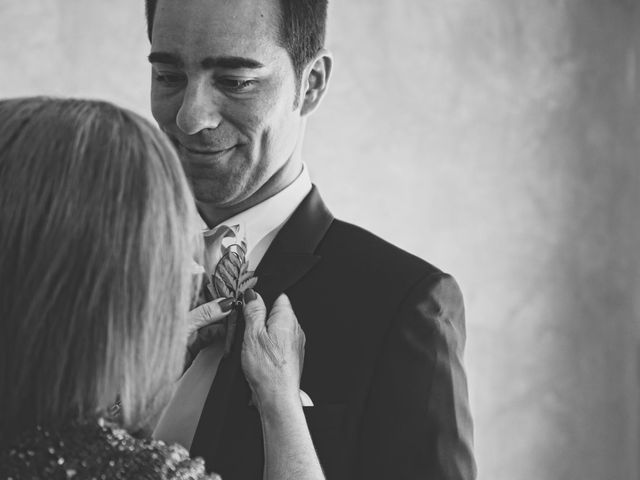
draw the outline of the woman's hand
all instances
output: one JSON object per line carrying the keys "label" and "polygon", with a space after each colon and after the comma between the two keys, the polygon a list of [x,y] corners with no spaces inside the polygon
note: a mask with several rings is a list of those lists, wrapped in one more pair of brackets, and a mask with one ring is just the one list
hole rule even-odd
{"label": "woman's hand", "polygon": [[303,410],[299,387],[304,357],[305,336],[297,320],[287,296],[283,295],[277,298],[267,318],[265,303],[252,289],[244,293],[244,315],[246,324],[241,355],[242,368],[253,392],[253,400],[260,413],[265,453],[264,480],[294,479],[299,480],[325,480],[311,437]]}
{"label": "woman's hand", "polygon": [[225,332],[225,326],[223,321],[229,314],[233,310],[234,300],[230,299],[221,298],[210,302],[200,305],[189,312],[188,319],[188,333],[186,366],[190,365],[193,360],[200,350],[210,344],[219,338],[223,339]]}
{"label": "woman's hand", "polygon": [[304,357],[305,336],[297,320],[287,296],[283,294],[277,298],[268,317],[265,305],[261,297],[252,290],[247,290],[244,295],[244,316],[246,324],[241,356],[242,367],[253,394],[253,401],[260,411],[273,406],[277,407],[292,403],[300,403],[300,393],[299,389]]}

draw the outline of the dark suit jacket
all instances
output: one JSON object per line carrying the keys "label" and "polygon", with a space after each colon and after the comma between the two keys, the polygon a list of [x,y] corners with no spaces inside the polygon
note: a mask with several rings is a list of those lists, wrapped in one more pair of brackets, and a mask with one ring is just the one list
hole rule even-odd
{"label": "dark suit jacket", "polygon": [[[258,268],[259,282],[256,289],[270,306],[279,293],[287,292],[306,337],[306,350],[301,387],[315,403],[304,410],[319,458],[328,480],[341,479],[474,479],[475,465],[472,453],[472,429],[462,357],[465,338],[464,311],[461,293],[453,278],[422,260],[399,249],[360,228],[332,218],[314,187],[279,233]],[[249,404],[250,392],[238,362],[243,325],[239,325],[233,352],[221,364],[205,404],[190,452],[205,459],[208,468],[222,475],[224,480],[261,480],[264,459],[259,413]]]}

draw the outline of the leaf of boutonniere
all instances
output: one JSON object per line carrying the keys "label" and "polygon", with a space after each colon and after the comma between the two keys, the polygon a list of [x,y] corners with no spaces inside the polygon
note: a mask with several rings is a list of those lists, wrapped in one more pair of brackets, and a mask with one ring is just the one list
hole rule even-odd
{"label": "leaf of boutonniere", "polygon": [[[249,267],[246,257],[246,244],[244,241],[239,244],[234,244],[224,249],[224,254],[218,263],[211,278],[212,287],[216,298],[225,297],[234,299],[236,303],[236,311],[240,310],[242,303],[244,293],[248,288],[252,288],[256,285],[257,281],[253,271],[249,271]],[[236,328],[237,315],[231,314],[225,319],[226,325],[225,352],[225,357],[229,354],[232,346]]]}
{"label": "leaf of boutonniere", "polygon": [[250,288],[254,288],[257,283],[258,279],[258,278],[253,275],[253,272],[247,272],[242,276],[240,278],[240,285],[239,287],[243,292]]}
{"label": "leaf of boutonniere", "polygon": [[235,268],[233,268],[233,265],[226,265],[227,262],[222,262],[218,269],[219,279],[222,280],[228,289],[232,289],[235,284],[235,276],[237,275],[235,272]]}
{"label": "leaf of boutonniere", "polygon": [[235,298],[229,286],[219,277],[213,275],[213,287],[217,298]]}

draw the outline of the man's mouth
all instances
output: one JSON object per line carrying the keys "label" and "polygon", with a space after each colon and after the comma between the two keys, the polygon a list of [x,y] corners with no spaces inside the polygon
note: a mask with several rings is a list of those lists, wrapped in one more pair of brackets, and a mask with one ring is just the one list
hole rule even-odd
{"label": "man's mouth", "polygon": [[209,148],[197,146],[193,147],[185,146],[187,145],[180,144],[181,149],[185,149],[188,153],[201,156],[219,156],[235,148],[235,145],[225,148]]}

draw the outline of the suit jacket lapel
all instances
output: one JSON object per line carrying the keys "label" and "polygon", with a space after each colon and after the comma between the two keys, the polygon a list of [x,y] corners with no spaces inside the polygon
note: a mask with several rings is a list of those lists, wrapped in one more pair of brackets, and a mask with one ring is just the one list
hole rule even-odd
{"label": "suit jacket lapel", "polygon": [[[269,309],[276,297],[300,280],[320,259],[314,252],[333,221],[333,217],[322,200],[315,186],[311,190],[279,232],[264,256],[256,272],[258,279],[256,290],[263,298]],[[241,319],[238,323],[234,345],[230,356],[222,360],[206,401],[192,444],[191,455],[204,457],[210,468],[215,468],[217,472],[223,475],[234,468],[235,464],[243,462],[242,451],[234,452],[225,448],[237,443],[231,437],[239,435],[238,428],[234,428],[235,421],[247,405],[250,396],[250,392],[241,370],[240,361],[240,351],[245,322]]]}
{"label": "suit jacket lapel", "polygon": [[256,272],[258,279],[256,289],[263,297],[269,307],[278,295],[294,284],[308,272],[320,259],[314,252],[331,224],[333,217],[322,200],[315,185],[311,191],[304,199],[278,234],[267,251]]}

